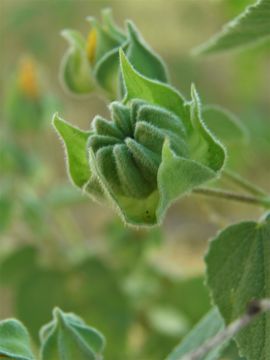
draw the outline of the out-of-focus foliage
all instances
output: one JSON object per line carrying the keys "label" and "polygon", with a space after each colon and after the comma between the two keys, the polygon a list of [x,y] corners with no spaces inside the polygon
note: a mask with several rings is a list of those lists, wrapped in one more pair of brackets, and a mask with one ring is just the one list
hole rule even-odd
{"label": "out-of-focus foliage", "polygon": [[[45,267],[38,264],[36,249],[32,247],[25,247],[12,254],[2,262],[0,272],[0,282],[6,286],[12,286],[14,293],[14,309],[18,318],[22,320],[32,334],[33,338],[37,339],[38,331],[43,324],[49,321],[52,309],[56,304],[62,308],[82,315],[86,321],[97,327],[105,334],[111,334],[112,338],[108,348],[108,353],[112,359],[117,358],[118,349],[119,345],[123,352],[126,346],[127,328],[130,322],[130,314],[128,302],[120,288],[117,280],[106,264],[95,258],[87,258],[72,267],[60,269],[55,266]],[[108,291],[110,295],[110,302],[106,301]]]}
{"label": "out-of-focus foliage", "polygon": [[[207,339],[211,338],[220,331],[224,328],[224,322],[217,309],[218,308],[213,308],[194,328],[180,344],[167,358],[167,360],[176,360],[181,359],[181,357],[203,344]],[[202,360],[212,360],[219,359],[220,356],[224,347],[224,344],[221,345],[211,350],[207,355],[202,358]]]}
{"label": "out-of-focus foliage", "polygon": [[28,131],[33,131],[41,129],[47,119],[46,118],[50,112],[50,106],[56,106],[55,102],[51,104],[50,103],[54,99],[44,94],[39,77],[40,76],[38,72],[37,65],[33,59],[29,57],[22,58],[13,79],[11,78],[9,83],[5,101],[6,107],[5,115],[8,126],[17,132]]}
{"label": "out-of-focus foliage", "polygon": [[229,149],[231,145],[237,143],[238,145],[242,142],[246,142],[248,137],[246,129],[236,116],[230,112],[217,106],[213,105],[207,105],[203,107],[202,112],[204,121],[213,134],[219,139],[223,141],[227,149]]}
{"label": "out-of-focus foliage", "polygon": [[[122,354],[126,351],[131,352],[128,337],[137,328],[141,328],[146,338],[143,346],[132,351],[139,356],[154,356],[164,356],[180,337],[184,335],[200,318],[210,306],[208,296],[201,277],[183,281],[175,279],[146,264],[144,259],[151,246],[151,241],[154,247],[159,236],[157,230],[146,236],[142,231],[141,235],[129,230],[123,230],[119,223],[108,224],[108,229],[114,228],[114,236],[108,238],[110,246],[107,253],[101,258],[93,257],[88,257],[71,266],[67,264],[62,267],[55,265],[42,265],[43,261],[39,260],[40,254],[37,248],[30,246],[19,249],[2,260],[0,268],[0,286],[12,290],[15,315],[27,326],[33,338],[37,340],[38,329],[45,323],[49,321],[51,311],[55,304],[68,311],[73,311],[80,315],[89,323],[100,330],[110,340],[106,347],[106,354],[113,359],[118,359],[120,346]],[[122,242],[125,238],[134,251],[124,251]],[[122,256],[117,253],[121,242]],[[200,304],[197,304],[196,296],[200,297]],[[108,291],[111,296],[108,303]]]}

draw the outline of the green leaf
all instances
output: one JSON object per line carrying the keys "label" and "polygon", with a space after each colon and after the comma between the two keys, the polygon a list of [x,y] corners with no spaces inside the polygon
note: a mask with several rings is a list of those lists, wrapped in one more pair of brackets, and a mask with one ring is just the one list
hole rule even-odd
{"label": "green leaf", "polygon": [[203,118],[206,125],[215,136],[222,141],[228,146],[235,143],[239,146],[239,143],[245,143],[248,138],[247,130],[237,117],[232,113],[227,110],[215,105],[207,105],[202,107],[202,112]]}
{"label": "green leaf", "polygon": [[211,179],[216,177],[216,173],[211,169],[193,160],[183,158],[176,156],[171,149],[168,141],[165,141],[162,152],[162,161],[158,171],[158,188],[160,192],[160,199],[157,211],[157,219],[161,220],[163,215],[172,202],[175,201],[186,193],[191,191],[195,187]]}
{"label": "green leaf", "polygon": [[184,99],[181,94],[169,85],[162,83],[158,81],[152,80],[142,75],[134,69],[128,60],[124,53],[122,49],[120,49],[120,62],[122,74],[125,86],[126,93],[125,97],[123,101],[126,103],[133,99],[141,99],[146,101],[152,104],[158,105],[167,109],[173,112],[177,115],[184,121],[185,121],[186,110],[184,104]]}
{"label": "green leaf", "polygon": [[115,23],[114,18],[113,20],[112,9],[110,8],[105,8],[101,10],[101,12],[103,27],[112,37],[120,43],[124,42],[126,40],[126,36],[123,32]]}
{"label": "green leaf", "polygon": [[106,53],[102,58],[95,66],[94,70],[94,74],[100,86],[106,90],[112,99],[118,98],[119,86],[119,52],[118,47]]}
{"label": "green leaf", "polygon": [[226,153],[224,148],[222,145],[205,126],[203,120],[202,116],[201,103],[198,92],[193,84],[191,90],[191,94],[192,100],[190,104],[190,121],[192,128],[190,131],[189,142],[191,155],[190,155],[192,159],[208,167],[215,172],[220,171],[224,164],[226,157]]}
{"label": "green leaf", "polygon": [[245,360],[247,359],[239,355],[239,352],[236,344],[234,340],[231,340],[229,344],[225,348],[223,352],[222,353],[222,359],[235,360]]}
{"label": "green leaf", "polygon": [[127,53],[127,57],[137,71],[141,74],[151,79],[156,80],[163,82],[167,82],[168,80],[167,70],[165,65],[163,61],[147,44],[139,33],[133,22],[129,21],[127,23],[127,28],[129,36],[129,44]]}
{"label": "green leaf", "polygon": [[17,320],[13,319],[9,319],[0,322],[0,358],[5,358],[13,360],[35,360],[30,346],[30,338],[27,330],[22,323]]}
{"label": "green leaf", "polygon": [[80,360],[97,360],[101,358],[105,345],[105,339],[102,334],[95,329],[85,324],[84,321],[75,315],[70,313],[65,313],[56,307],[53,312],[53,316],[54,318],[52,322],[42,328],[40,333],[41,345],[41,360],[71,360],[75,359]]}
{"label": "green leaf", "polygon": [[216,177],[224,165],[225,157],[225,152],[223,148],[205,127],[201,117],[201,109],[200,100],[194,86],[192,88],[192,101],[189,105],[191,114],[190,113],[189,137],[190,155],[191,159],[183,158],[175,155],[170,146],[169,141],[165,141],[162,152],[162,160],[158,172],[158,187],[160,196],[160,200],[157,212],[157,219],[161,219],[169,205],[178,198],[189,192],[194,188]]}
{"label": "green leaf", "polygon": [[59,117],[56,113],[53,118],[53,124],[60,136],[63,141],[67,158],[67,165],[69,174],[72,181],[75,185],[81,188],[89,181],[91,175],[89,166],[88,162],[87,151],[87,141],[90,135],[90,132],[80,130],[80,129],[68,123]]}
{"label": "green leaf", "polygon": [[246,10],[233,20],[224,26],[223,30],[205,43],[194,50],[195,54],[208,54],[223,51],[234,49],[240,47],[251,45],[255,45],[258,43],[269,39],[270,33],[270,0],[259,0],[253,5],[246,8]]}
{"label": "green leaf", "polygon": [[[185,355],[201,346],[203,343],[214,336],[220,331],[224,329],[224,322],[217,309],[216,307],[209,311],[195,327],[191,331],[180,343],[165,360],[178,360]],[[201,358],[201,360],[217,360],[221,354],[222,349],[228,344],[221,344],[221,345],[211,350],[208,354]]]}
{"label": "green leaf", "polygon": [[[269,214],[260,222],[250,221],[233,225],[220,232],[217,236],[210,244],[209,250],[206,256],[207,272],[207,283],[211,290],[212,296],[226,322],[229,323],[243,314],[246,310],[247,304],[252,300],[270,297],[270,273],[269,269],[270,255],[270,216]],[[270,352],[270,314],[267,313],[260,316],[256,319],[247,327],[239,333],[236,338],[241,354],[249,360],[267,360]]]}

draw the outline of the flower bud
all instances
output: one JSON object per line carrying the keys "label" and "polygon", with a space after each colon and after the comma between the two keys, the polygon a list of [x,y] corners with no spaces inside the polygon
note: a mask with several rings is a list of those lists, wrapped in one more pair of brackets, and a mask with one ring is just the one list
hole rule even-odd
{"label": "flower bud", "polygon": [[63,36],[69,43],[70,47],[63,59],[61,66],[60,74],[62,82],[66,89],[73,93],[78,94],[86,94],[94,90],[95,86],[95,83],[91,76],[91,67],[85,50],[86,46],[86,42],[80,33],[72,30],[65,30],[61,32]]}
{"label": "flower bud", "polygon": [[39,130],[44,123],[44,118],[47,114],[45,100],[46,102],[46,96],[41,85],[42,83],[39,70],[38,65],[34,59],[28,56],[26,56],[20,60],[14,77],[10,82],[6,96],[6,117],[10,127],[17,131]]}
{"label": "flower bud", "polygon": [[106,95],[113,99],[117,98],[123,91],[123,86],[119,72],[119,48],[123,48],[126,52],[128,57],[132,62],[137,70],[149,77],[163,82],[167,82],[167,70],[162,60],[145,42],[132,22],[127,22],[127,26],[126,31],[122,30],[114,23],[110,9],[106,9],[102,11],[102,21],[100,22],[91,16],[87,18],[91,25],[91,29],[85,40],[79,32],[70,30],[63,31],[63,36],[66,37],[70,44],[70,48],[64,57],[61,66],[61,76],[64,86],[71,92],[75,94],[89,94],[99,87],[105,91]]}
{"label": "flower bud", "polygon": [[[186,142],[186,135],[184,127],[181,121],[171,112],[157,106],[147,104],[141,101],[134,99],[129,106],[125,106],[117,102],[112,103],[110,107],[111,109],[112,120],[105,120],[98,116],[94,119],[92,127],[93,132],[89,139],[88,145],[96,159],[98,169],[107,184],[113,191],[117,191],[125,197],[143,198],[151,194],[157,188],[157,174],[161,159],[162,148],[165,138],[168,138],[176,155],[186,157],[188,156],[188,150]],[[132,113],[133,117],[131,122]]]}
{"label": "flower bud", "polygon": [[[194,86],[191,91],[191,101],[186,101],[177,90],[166,84],[146,77],[137,72],[129,62],[124,53],[120,50],[121,72],[124,82],[126,94],[122,102],[114,102],[110,104],[111,120],[96,116],[91,125],[91,130],[87,140],[83,140],[87,134],[73,127],[57,117],[54,120],[54,124],[64,141],[67,149],[69,168],[76,166],[76,173],[71,174],[74,182],[82,184],[81,186],[92,198],[110,203],[115,207],[126,223],[136,225],[154,225],[160,223],[169,205],[178,198],[189,192],[194,188],[218,176],[225,160],[225,152],[223,146],[215,138],[205,126],[202,119],[200,99]],[[82,150],[75,146],[70,139],[76,136],[81,138]],[[86,173],[89,179],[82,178],[81,173]],[[84,156],[77,157],[83,151]]]}
{"label": "flower bud", "polygon": [[64,360],[101,360],[105,344],[105,340],[102,334],[93,328],[88,326],[77,316],[71,313],[63,313],[60,309],[56,308],[53,313],[53,321],[42,328],[40,332],[41,346],[41,360],[49,360],[53,359]]}

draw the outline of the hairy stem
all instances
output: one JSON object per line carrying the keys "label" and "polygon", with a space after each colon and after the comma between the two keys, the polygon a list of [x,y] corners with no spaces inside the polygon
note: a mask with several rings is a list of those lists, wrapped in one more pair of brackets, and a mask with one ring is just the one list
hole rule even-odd
{"label": "hairy stem", "polygon": [[247,191],[251,194],[261,196],[267,196],[267,195],[266,191],[265,191],[256,185],[245,179],[241,176],[240,175],[229,170],[225,170],[224,172],[223,170],[223,175],[228,179],[234,183],[239,186],[243,189]]}
{"label": "hairy stem", "polygon": [[220,198],[222,198],[228,200],[242,202],[249,204],[260,206],[269,209],[270,207],[270,197],[254,196],[242,194],[237,193],[221,189],[198,187],[200,188],[194,189],[193,188],[193,193],[198,194]]}
{"label": "hairy stem", "polygon": [[270,299],[263,299],[261,300],[256,300],[251,302],[247,308],[246,312],[243,316],[239,318],[234,321],[223,330],[218,333],[213,337],[208,340],[195,350],[187,354],[178,360],[199,360],[210,351],[220,345],[234,337],[238,332],[251,323],[252,320],[258,315],[270,310]]}

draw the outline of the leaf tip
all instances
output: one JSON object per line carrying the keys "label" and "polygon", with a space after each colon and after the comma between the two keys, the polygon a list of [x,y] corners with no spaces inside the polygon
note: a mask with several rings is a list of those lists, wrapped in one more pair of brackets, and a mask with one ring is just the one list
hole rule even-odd
{"label": "leaf tip", "polygon": [[93,16],[88,16],[85,18],[87,22],[89,22],[92,26],[96,24],[96,20],[95,19]]}
{"label": "leaf tip", "polygon": [[125,55],[124,50],[123,51],[122,47],[119,48],[119,55],[121,68],[126,62],[127,64],[127,59]]}
{"label": "leaf tip", "polygon": [[53,115],[52,120],[52,124],[55,129],[58,130],[58,127],[59,123],[64,122],[64,120],[60,118],[58,112],[55,112]]}
{"label": "leaf tip", "polygon": [[73,44],[73,40],[72,31],[71,29],[63,29],[60,33],[61,36],[71,45]]}
{"label": "leaf tip", "polygon": [[132,20],[128,20],[130,19],[126,20],[126,27],[129,35],[131,39],[137,39],[138,35],[138,31],[135,25]]}

